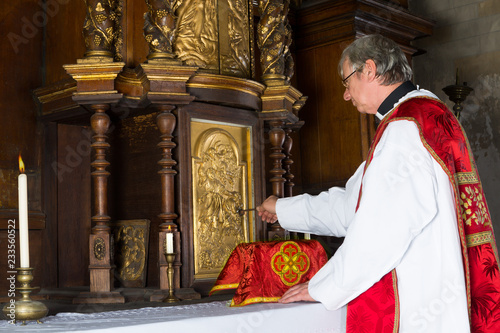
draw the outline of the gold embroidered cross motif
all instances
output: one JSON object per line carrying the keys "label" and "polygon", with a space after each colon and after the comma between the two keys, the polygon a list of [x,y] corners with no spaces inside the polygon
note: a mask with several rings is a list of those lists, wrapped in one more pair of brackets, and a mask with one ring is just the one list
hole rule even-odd
{"label": "gold embroidered cross motif", "polygon": [[466,225],[471,226],[473,221],[474,223],[484,225],[490,223],[490,221],[483,195],[476,185],[466,186],[464,188],[465,191],[461,191],[459,200],[462,208],[462,217],[466,224]]}
{"label": "gold embroidered cross motif", "polygon": [[301,250],[297,243],[291,241],[287,241],[282,244],[279,251],[271,258],[271,265],[274,272],[279,275],[283,283],[288,286],[292,286],[298,283],[302,275],[308,271],[310,264],[308,256],[303,252]]}

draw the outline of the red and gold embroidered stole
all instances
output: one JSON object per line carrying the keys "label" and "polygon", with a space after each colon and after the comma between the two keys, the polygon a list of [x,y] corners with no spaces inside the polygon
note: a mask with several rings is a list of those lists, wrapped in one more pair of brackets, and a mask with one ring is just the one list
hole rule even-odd
{"label": "red and gold embroidered stole", "polygon": [[[471,332],[500,332],[500,276],[497,249],[490,216],[477,170],[466,136],[458,121],[442,102],[434,99],[418,97],[410,99],[404,102],[383,119],[378,128],[367,159],[365,171],[373,157],[374,150],[388,124],[394,121],[403,120],[413,121],[418,127],[422,143],[447,174],[453,187],[457,216],[457,224],[461,242],[470,320],[471,324]],[[394,269],[368,290],[350,303],[348,307],[347,333],[362,332],[397,332],[399,323],[396,274]],[[380,299],[381,290],[386,290],[386,294],[395,297],[389,306],[385,297]],[[392,322],[394,322],[391,330],[384,324]],[[364,316],[365,320],[360,322],[360,316]],[[394,312],[387,310],[393,308]]]}

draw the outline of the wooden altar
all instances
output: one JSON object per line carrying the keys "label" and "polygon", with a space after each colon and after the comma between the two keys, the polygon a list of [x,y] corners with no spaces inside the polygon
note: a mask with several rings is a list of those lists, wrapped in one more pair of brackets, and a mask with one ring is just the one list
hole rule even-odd
{"label": "wooden altar", "polygon": [[[195,297],[208,291],[222,265],[221,261],[238,242],[287,237],[278,224],[268,227],[262,224],[254,212],[238,215],[238,209],[254,208],[268,195],[289,196],[296,181],[301,189],[316,190],[327,185],[341,185],[366,152],[374,125],[372,120],[360,116],[350,105],[340,107],[342,87],[336,78],[336,62],[343,45],[361,34],[360,21],[382,27],[379,31],[396,39],[411,54],[410,40],[430,32],[428,23],[412,17],[405,8],[391,5],[382,0],[334,1],[299,9],[299,1],[292,10],[289,0],[205,2],[201,11],[192,1],[109,1],[87,0],[84,7],[64,7],[64,14],[83,19],[83,41],[75,32],[71,40],[85,46],[81,56],[64,63],[65,74],[35,92],[44,129],[43,183],[47,220],[47,243],[59,245],[46,248],[45,286],[62,288],[90,285],[90,291],[81,294],[74,302],[104,303],[125,302],[124,297],[116,289],[112,226],[116,220],[150,219],[145,286],[154,291],[150,299],[161,300],[168,288],[164,244],[166,233],[173,232],[175,241],[174,286],[180,297]],[[333,156],[329,148],[350,150],[341,172],[311,171],[319,166],[312,155]],[[326,98],[312,88],[324,86],[332,91],[339,99]],[[310,175],[306,179],[294,178],[292,165]],[[305,97],[301,91],[314,98],[308,112]],[[334,127],[318,135],[320,123]],[[305,130],[299,138],[296,133],[302,126]],[[300,78],[293,77],[295,66]],[[296,32],[292,43],[292,25]],[[300,146],[300,154],[291,153]],[[380,24],[382,18],[391,24]]]}

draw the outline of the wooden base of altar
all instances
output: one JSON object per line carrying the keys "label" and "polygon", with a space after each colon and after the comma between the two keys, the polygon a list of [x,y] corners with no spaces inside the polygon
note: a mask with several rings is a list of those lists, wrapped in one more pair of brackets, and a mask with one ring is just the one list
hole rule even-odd
{"label": "wooden base of altar", "polygon": [[[201,299],[201,295],[192,288],[178,288],[180,289],[175,289],[174,294],[177,297],[181,300],[192,300]],[[158,289],[158,290],[151,291],[153,292],[148,296],[145,298],[152,302],[161,302],[168,296],[169,292],[169,290],[162,290]]]}
{"label": "wooden base of altar", "polygon": [[125,303],[125,297],[120,294],[122,293],[115,291],[110,292],[101,293],[93,292],[84,292],[80,293],[77,297],[73,299],[73,304],[98,304],[121,303]]}

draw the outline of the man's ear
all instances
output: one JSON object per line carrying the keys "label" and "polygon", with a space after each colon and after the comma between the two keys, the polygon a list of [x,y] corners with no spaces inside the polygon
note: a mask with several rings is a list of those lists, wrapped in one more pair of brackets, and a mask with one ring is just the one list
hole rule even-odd
{"label": "man's ear", "polygon": [[365,62],[364,71],[365,74],[369,80],[370,81],[372,81],[376,79],[376,74],[377,70],[375,62],[371,59],[369,59]]}

